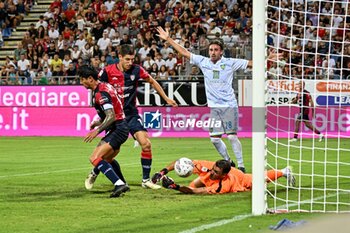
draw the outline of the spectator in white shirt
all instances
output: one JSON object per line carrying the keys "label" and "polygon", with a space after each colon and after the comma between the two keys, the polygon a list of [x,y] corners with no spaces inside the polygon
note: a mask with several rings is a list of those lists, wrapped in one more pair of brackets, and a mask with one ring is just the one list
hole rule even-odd
{"label": "spectator in white shirt", "polygon": [[140,56],[140,60],[143,62],[146,58],[147,55],[149,54],[150,50],[148,42],[144,42],[144,46],[143,47],[139,49],[138,54]]}
{"label": "spectator in white shirt", "polygon": [[77,45],[75,45],[71,51],[71,55],[73,62],[77,63],[79,56],[80,58],[81,51]]}
{"label": "spectator in white shirt", "polygon": [[330,2],[326,2],[323,8],[322,9],[322,13],[327,14],[331,14],[333,11],[333,9]]}
{"label": "spectator in white shirt", "polygon": [[59,35],[57,42],[57,47],[59,50],[63,49],[65,40],[64,40],[62,35]]}
{"label": "spectator in white shirt", "polygon": [[25,58],[25,54],[21,54],[20,56],[20,60],[17,63],[18,68],[21,76],[22,74],[23,76],[23,72],[27,71],[30,67],[30,63],[28,59]]}
{"label": "spectator in white shirt", "polygon": [[143,67],[148,71],[150,71],[152,66],[155,62],[154,61],[151,57],[150,54],[148,54],[145,59],[143,63]]}
{"label": "spectator in white shirt", "polygon": [[19,74],[23,78],[22,83],[25,84],[27,83],[27,76],[28,78],[30,74],[29,71],[30,67],[30,63],[28,59],[25,58],[25,54],[21,54],[20,57],[21,58],[17,63]]}
{"label": "spectator in white shirt", "polygon": [[52,11],[48,10],[50,11],[45,12],[44,16],[43,14],[45,20],[46,19],[54,18],[53,9]]}
{"label": "spectator in white shirt", "polygon": [[69,68],[69,64],[72,63],[72,60],[71,60],[69,55],[66,54],[64,57],[63,62],[62,60],[63,66],[63,71],[66,72]]}
{"label": "spectator in white shirt", "polygon": [[166,63],[164,59],[163,59],[161,54],[159,53],[157,53],[156,56],[155,62],[159,68],[163,66],[164,65],[166,65]]}
{"label": "spectator in white shirt", "polygon": [[106,29],[103,33],[103,37],[98,40],[97,44],[99,47],[102,53],[103,52],[107,49],[107,48],[111,41],[110,40],[108,37],[108,32]]}
{"label": "spectator in white shirt", "polygon": [[81,58],[86,62],[88,62],[93,56],[93,47],[91,47],[89,43],[86,43],[84,47],[82,48],[81,53]]}
{"label": "spectator in white shirt", "polygon": [[278,64],[275,62],[274,61],[271,65],[271,68],[269,70],[269,77],[272,79],[278,79],[279,75],[282,74],[282,71],[280,67],[276,65]]}
{"label": "spectator in white shirt", "polygon": [[51,27],[48,33],[48,35],[51,40],[55,40],[58,39],[59,35],[59,31],[53,27]]}
{"label": "spectator in white shirt", "polygon": [[36,24],[36,26],[37,30],[40,26],[43,26],[45,30],[47,28],[48,24],[44,19],[45,18],[41,15],[39,18],[39,20]]}
{"label": "spectator in white shirt", "polygon": [[168,58],[166,61],[166,66],[168,69],[169,70],[175,70],[177,62],[177,59],[175,58],[173,53],[171,53],[173,52],[169,53]]}
{"label": "spectator in white shirt", "polygon": [[108,12],[112,11],[114,4],[115,6],[115,1],[109,0],[105,2],[104,3],[105,7],[106,6]]}
{"label": "spectator in white shirt", "polygon": [[110,26],[108,26],[106,30],[107,30],[108,34],[108,38],[112,38],[116,33],[115,29],[114,29]]}
{"label": "spectator in white shirt", "polygon": [[121,40],[119,36],[119,33],[118,32],[114,34],[111,38],[111,42],[113,47],[116,47],[121,44],[120,43]]}
{"label": "spectator in white shirt", "polygon": [[234,31],[230,28],[229,27],[226,31],[227,34],[223,35],[222,38],[223,41],[226,47],[231,48],[235,45],[234,44],[238,41],[238,35],[234,35],[233,32]]}
{"label": "spectator in white shirt", "polygon": [[128,0],[124,3],[127,5],[128,5],[129,9],[131,7],[135,7],[135,1],[133,0]]}
{"label": "spectator in white shirt", "polygon": [[203,24],[202,24],[204,28],[206,28],[208,31],[210,27],[210,23],[215,19],[211,18],[211,17],[209,13],[207,13],[209,12],[205,13],[205,18],[203,20]]}
{"label": "spectator in white shirt", "polygon": [[216,38],[216,34],[219,33],[221,36],[221,29],[218,27],[217,27],[215,22],[211,22],[210,25],[210,27],[208,31],[207,36],[210,39],[214,39]]}
{"label": "spectator in white shirt", "polygon": [[43,68],[47,66],[48,67],[50,66],[51,60],[48,55],[49,54],[44,53],[42,59],[40,61],[40,67],[44,67]]}
{"label": "spectator in white shirt", "polygon": [[232,11],[233,7],[237,2],[237,0],[225,0],[225,4],[227,5],[228,11]]}
{"label": "spectator in white shirt", "polygon": [[82,50],[87,42],[86,41],[84,37],[84,34],[80,33],[82,34],[79,34],[79,38],[76,40],[75,45],[77,45],[79,50]]}
{"label": "spectator in white shirt", "polygon": [[331,55],[327,55],[323,61],[322,64],[323,69],[326,75],[331,75],[331,77],[334,73],[334,71],[336,64],[334,59],[329,56]]}
{"label": "spectator in white shirt", "polygon": [[163,59],[167,59],[169,54],[170,53],[174,53],[174,51],[170,46],[169,48],[169,44],[168,42],[164,42],[164,46],[163,47],[160,51],[161,54]]}
{"label": "spectator in white shirt", "polygon": [[76,21],[78,30],[79,30],[83,31],[85,27],[85,25],[88,23],[86,23],[84,18],[79,14],[77,15],[77,19]]}
{"label": "spectator in white shirt", "polygon": [[336,32],[336,29],[339,28],[340,23],[344,21],[343,17],[339,15],[341,14],[340,13],[338,9],[337,8],[334,12],[333,23],[333,36]]}

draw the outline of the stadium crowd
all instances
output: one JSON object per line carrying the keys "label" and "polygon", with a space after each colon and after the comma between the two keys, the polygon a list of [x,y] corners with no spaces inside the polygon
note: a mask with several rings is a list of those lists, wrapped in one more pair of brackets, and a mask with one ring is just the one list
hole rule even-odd
{"label": "stadium crowd", "polygon": [[347,1],[332,1],[298,0],[287,1],[269,0],[268,13],[268,35],[267,44],[273,48],[278,48],[280,52],[284,53],[283,60],[276,62],[270,62],[268,66],[269,72],[270,79],[296,77],[302,77],[308,79],[350,79],[350,19],[349,14],[350,6]]}
{"label": "stadium crowd", "polygon": [[[167,43],[163,43],[156,35],[156,27],[160,26],[170,30],[172,38],[194,53],[208,56],[209,39],[221,38],[226,46],[224,56],[251,59],[252,15],[252,0],[217,0],[213,1],[187,0],[150,0],[146,1],[96,0],[87,1],[73,0],[54,0],[45,14],[37,22],[32,24],[15,50],[13,56],[6,59],[6,64],[0,68],[2,85],[39,84],[77,84],[76,72],[78,67],[88,63],[99,69],[118,61],[118,51],[121,44],[134,44],[138,55],[135,62],[141,65],[158,80],[186,79],[192,80],[202,76],[198,67],[190,65],[188,60],[178,55]],[[268,13],[268,45],[284,53],[282,61],[268,63],[268,74],[271,79],[279,78],[302,77],[310,79],[339,78],[347,79],[350,72],[350,44],[349,17],[345,16],[348,4],[323,2],[310,0],[269,0]],[[7,18],[12,20],[2,20],[4,7],[11,8],[9,4],[0,3],[0,22],[3,28],[16,24],[16,19],[23,18],[21,13],[15,20],[9,13]],[[30,10],[32,2],[17,0],[17,5],[22,4],[24,9]],[[14,0],[7,0],[5,2],[14,4]]]}
{"label": "stadium crowd", "polygon": [[73,0],[54,0],[45,14],[41,16],[38,22],[31,24],[24,37],[15,50],[13,57],[8,57],[5,65],[1,67],[2,85],[11,84],[76,84],[80,81],[71,77],[75,77],[77,68],[83,64],[91,63],[97,69],[101,69],[118,61],[118,50],[121,44],[134,44],[138,55],[134,63],[143,65],[148,72],[158,80],[170,80],[181,77],[188,79],[196,79],[201,74],[198,68],[190,65],[186,59],[180,56],[166,43],[162,43],[156,35],[155,28],[159,26],[170,29],[172,38],[188,49],[199,54],[208,55],[209,39],[220,38],[226,43],[225,56],[242,57],[251,56],[252,12],[252,0],[218,0],[214,1],[186,0],[157,1],[111,0],[104,1],[100,0],[85,1]]}
{"label": "stadium crowd", "polygon": [[12,31],[16,31],[16,27],[18,26],[25,16],[30,10],[34,3],[34,1],[30,0],[4,0],[0,1],[0,48],[4,43],[4,37],[8,37],[12,35]]}

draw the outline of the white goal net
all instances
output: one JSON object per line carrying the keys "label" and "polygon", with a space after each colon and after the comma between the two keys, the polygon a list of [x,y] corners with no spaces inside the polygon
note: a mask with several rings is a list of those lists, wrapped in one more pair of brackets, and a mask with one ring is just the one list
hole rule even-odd
{"label": "white goal net", "polygon": [[279,179],[266,185],[266,198],[267,208],[273,211],[344,212],[350,212],[350,79],[350,3],[346,0],[267,0],[266,5],[266,53],[284,53],[277,61],[266,60],[266,130],[265,134],[266,156],[266,169],[281,169],[288,166],[292,169],[296,179],[296,185],[292,186],[286,179]]}

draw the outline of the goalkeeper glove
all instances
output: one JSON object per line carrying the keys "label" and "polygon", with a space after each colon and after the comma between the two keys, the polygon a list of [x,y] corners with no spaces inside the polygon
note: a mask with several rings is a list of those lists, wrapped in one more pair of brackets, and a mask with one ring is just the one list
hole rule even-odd
{"label": "goalkeeper glove", "polygon": [[165,176],[164,176],[162,180],[162,185],[164,188],[171,189],[179,190],[180,186],[180,185],[175,184],[174,180],[172,178]]}
{"label": "goalkeeper glove", "polygon": [[164,174],[165,176],[168,172],[168,169],[167,168],[163,168],[160,172],[156,173],[152,176],[152,179],[151,179],[154,184],[155,184],[161,180],[162,178],[163,180]]}

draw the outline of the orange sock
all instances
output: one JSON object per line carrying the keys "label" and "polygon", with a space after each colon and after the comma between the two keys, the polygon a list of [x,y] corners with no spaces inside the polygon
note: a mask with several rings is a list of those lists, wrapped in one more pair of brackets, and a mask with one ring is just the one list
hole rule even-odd
{"label": "orange sock", "polygon": [[267,178],[268,178],[267,180],[268,182],[273,181],[283,176],[283,172],[279,170],[268,170],[267,173]]}

